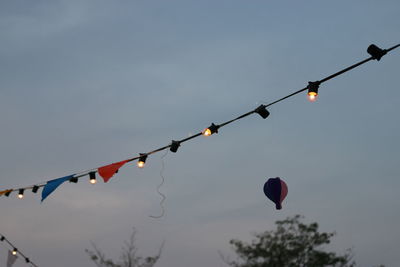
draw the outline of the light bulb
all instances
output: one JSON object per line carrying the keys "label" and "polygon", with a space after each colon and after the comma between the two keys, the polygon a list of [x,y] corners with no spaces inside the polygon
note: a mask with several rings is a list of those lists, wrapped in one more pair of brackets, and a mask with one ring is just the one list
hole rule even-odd
{"label": "light bulb", "polygon": [[210,129],[208,128],[207,128],[202,132],[203,136],[207,136],[206,137],[211,135],[212,133]]}
{"label": "light bulb", "polygon": [[89,174],[90,180],[89,180],[91,184],[96,184],[97,180],[96,179],[96,173],[94,172],[90,172]]}
{"label": "light bulb", "polygon": [[12,252],[12,256],[13,254],[15,256],[16,255],[18,250],[16,249],[18,248],[14,248]]}
{"label": "light bulb", "polygon": [[21,199],[24,197],[24,189],[19,189],[18,198]]}
{"label": "light bulb", "polygon": [[317,98],[318,94],[318,91],[320,83],[319,81],[314,81],[316,82],[308,82],[308,87],[307,85],[308,91],[308,98],[310,102],[315,102]]}
{"label": "light bulb", "polygon": [[145,166],[146,158],[147,160],[147,155],[142,153],[140,153],[140,156],[138,160],[137,165],[139,168],[143,168]]}
{"label": "light bulb", "polygon": [[207,137],[210,136],[215,133],[218,133],[218,130],[220,126],[219,125],[215,125],[213,122],[209,127],[204,130],[203,129],[202,135]]}
{"label": "light bulb", "polygon": [[319,93],[313,92],[308,92],[308,98],[310,102],[315,102],[317,100],[318,94]]}

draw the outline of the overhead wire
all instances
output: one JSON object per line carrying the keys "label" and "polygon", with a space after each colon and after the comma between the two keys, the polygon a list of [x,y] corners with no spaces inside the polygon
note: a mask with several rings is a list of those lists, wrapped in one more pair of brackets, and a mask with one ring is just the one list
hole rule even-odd
{"label": "overhead wire", "polygon": [[[400,46],[400,43],[387,49],[381,49],[373,44],[368,47],[367,51],[371,56],[337,72],[322,79],[313,82],[309,82],[309,85],[305,87],[278,99],[266,104],[263,104],[253,110],[247,112],[239,116],[227,121],[220,124],[216,124],[212,123],[211,127],[215,127],[214,131],[210,134],[217,133],[219,129],[234,122],[249,116],[254,113],[258,113],[265,119],[270,113],[265,109],[271,106],[296,95],[309,89],[312,84],[319,86],[321,84],[347,72],[370,61],[375,59],[379,61],[384,55]],[[204,134],[204,131],[202,131],[180,140],[174,141],[170,144],[153,150],[146,153],[141,153],[137,156],[124,160],[128,163],[139,159],[143,156],[148,156],[159,152],[169,148],[171,149],[171,146],[178,144],[178,146],[183,143],[187,142]],[[83,171],[75,174],[73,178],[78,179],[84,176],[88,175],[92,172],[98,172],[98,168],[94,168],[92,169]],[[26,187],[22,187],[13,189],[8,189],[10,192],[17,191],[20,189],[33,189],[34,186],[40,187],[44,187],[47,182],[46,182]],[[263,114],[259,113],[263,110]]]}
{"label": "overhead wire", "polygon": [[29,264],[34,267],[39,267],[33,262],[32,262],[30,258],[29,258],[18,249],[17,248],[14,244],[12,244],[10,240],[5,237],[4,235],[0,234],[0,241],[8,243],[12,248],[15,253],[21,255],[24,259],[27,264]]}

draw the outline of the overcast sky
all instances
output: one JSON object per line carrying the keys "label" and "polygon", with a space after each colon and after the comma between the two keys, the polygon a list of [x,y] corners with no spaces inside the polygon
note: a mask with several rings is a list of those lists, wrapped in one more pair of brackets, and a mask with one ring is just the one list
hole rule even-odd
{"label": "overcast sky", "polygon": [[[27,186],[132,157],[168,144],[173,139],[181,139],[200,131],[212,122],[220,123],[306,86],[308,81],[318,80],[369,56],[365,51],[372,42],[385,49],[399,43],[400,1],[207,1],[101,1],[16,1],[0,1],[0,171],[0,189]],[[158,266],[175,267],[225,266],[218,254],[234,257],[229,245],[229,239],[251,240],[252,233],[273,229],[275,221],[297,214],[304,214],[306,222],[318,222],[322,231],[338,232],[329,249],[342,253],[348,248],[353,248],[358,266],[399,266],[400,208],[398,204],[400,143],[399,109],[400,51],[394,50],[378,62],[373,61],[322,85],[318,101],[311,104],[303,93],[271,107],[271,116],[265,121],[256,114],[221,129],[219,133],[208,138],[200,137],[182,145],[176,154],[168,153],[165,158],[165,183],[161,190],[166,196],[164,217],[158,220],[148,216],[161,214],[156,188],[161,181],[162,153],[150,156],[144,169],[128,164],[106,184],[100,182],[93,186],[83,179],[77,184],[63,184],[40,205],[40,196],[28,192],[22,201],[14,195],[0,198],[0,231],[41,267],[94,266],[84,251],[93,241],[111,257],[117,258],[123,242],[129,237],[132,227],[136,227],[139,253],[146,255],[155,254],[161,242],[166,241]],[[278,176],[287,182],[289,193],[280,212],[263,194],[262,188],[268,178]],[[7,245],[0,245],[0,266],[5,262]],[[21,259],[14,266],[27,266]]]}

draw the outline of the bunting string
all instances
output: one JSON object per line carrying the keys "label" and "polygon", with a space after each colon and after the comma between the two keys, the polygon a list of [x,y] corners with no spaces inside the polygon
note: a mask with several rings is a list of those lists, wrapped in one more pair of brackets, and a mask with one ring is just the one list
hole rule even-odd
{"label": "bunting string", "polygon": [[7,243],[12,249],[13,250],[9,250],[7,261],[7,267],[11,267],[17,259],[19,254],[23,259],[24,257],[25,262],[31,266],[35,267],[39,267],[34,263],[18,249],[3,235],[0,234],[0,241],[3,242]]}
{"label": "bunting string", "polygon": [[400,46],[399,44],[387,49],[382,49],[373,44],[368,47],[367,52],[371,56],[365,59],[339,71],[320,80],[309,82],[307,86],[283,97],[269,103],[260,105],[258,107],[235,118],[219,124],[212,123],[209,127],[200,132],[180,140],[174,140],[169,144],[160,148],[145,153],[141,153],[137,156],[121,161],[100,167],[83,171],[75,174],[51,180],[31,186],[17,188],[7,189],[0,191],[0,196],[8,196],[14,192],[18,192],[18,197],[23,199],[25,190],[32,190],[33,194],[37,192],[39,188],[43,188],[42,193],[42,202],[59,186],[66,181],[77,183],[80,178],[87,176],[89,176],[91,183],[96,183],[96,173],[102,177],[105,183],[106,183],[117,173],[120,168],[126,164],[137,160],[137,164],[139,168],[143,168],[145,164],[147,157],[154,154],[169,148],[170,151],[176,153],[179,147],[184,143],[200,136],[209,136],[215,133],[217,133],[220,128],[256,113],[260,115],[264,119],[268,117],[270,113],[266,108],[308,90],[308,96],[310,101],[315,101],[318,95],[318,89],[321,84],[330,80],[370,61],[375,60],[379,61],[384,55]]}

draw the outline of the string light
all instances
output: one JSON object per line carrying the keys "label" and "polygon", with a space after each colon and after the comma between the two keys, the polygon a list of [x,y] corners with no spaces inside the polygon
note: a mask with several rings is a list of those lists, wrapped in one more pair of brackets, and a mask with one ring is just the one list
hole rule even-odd
{"label": "string light", "polygon": [[24,196],[24,189],[22,188],[23,189],[19,189],[18,195],[17,195],[19,199],[22,199]]}
{"label": "string light", "polygon": [[[125,163],[137,160],[138,167],[143,168],[148,155],[160,152],[168,148],[175,153],[183,142],[186,142],[199,136],[210,136],[215,133],[218,133],[219,128],[227,125],[244,118],[254,113],[259,114],[263,119],[267,118],[270,114],[266,107],[271,106],[291,97],[308,90],[307,94],[311,102],[317,100],[319,85],[338,76],[370,61],[375,60],[379,61],[384,55],[400,46],[399,44],[387,49],[382,49],[373,44],[371,44],[366,51],[372,56],[367,58],[318,81],[313,82],[309,82],[308,86],[267,104],[262,105],[251,111],[243,114],[233,119],[217,125],[213,123],[209,127],[198,133],[178,141],[173,140],[171,144],[146,153],[142,153],[138,156],[125,160]],[[89,174],[91,183],[95,183],[95,173],[92,169],[75,174],[69,181],[74,183],[78,182],[78,178],[85,176]],[[9,189],[11,190],[0,191],[7,197],[14,191],[18,189]],[[32,192],[36,192],[38,188],[45,185],[41,185],[36,188],[36,186],[23,188],[24,189],[28,189],[32,188]],[[93,175],[94,179],[91,179]]]}
{"label": "string light", "polygon": [[140,152],[140,156],[138,160],[137,165],[139,168],[143,168],[145,165],[146,160],[148,156],[147,154],[141,153]]}
{"label": "string light", "polygon": [[73,177],[68,181],[71,183],[78,183],[78,178],[77,177]]}
{"label": "string light", "polygon": [[91,184],[96,184],[97,180],[96,179],[96,173],[94,172],[90,172],[89,175],[90,180],[89,180]]}
{"label": "string light", "polygon": [[176,153],[179,147],[180,147],[180,143],[181,142],[177,141],[172,140],[172,142],[170,146],[170,151],[174,153]]}
{"label": "string light", "polygon": [[320,84],[317,80],[316,82],[308,82],[308,97],[309,101],[314,102],[317,100],[319,85]]}
{"label": "string light", "polygon": [[378,61],[387,53],[387,50],[384,50],[380,48],[373,44],[372,44],[368,47],[367,51],[372,57]]}
{"label": "string light", "polygon": [[270,114],[268,110],[267,110],[265,105],[261,105],[255,109],[254,112],[258,114],[264,119],[266,119]]}
{"label": "string light", "polygon": [[215,125],[213,122],[209,127],[203,130],[202,134],[207,137],[210,136],[215,133],[218,133],[218,129],[221,127],[219,125]]}
{"label": "string light", "polygon": [[34,263],[20,251],[3,235],[1,235],[0,240],[1,241],[5,241],[12,249],[11,254],[15,256],[18,254],[25,259],[25,262],[30,264],[30,266],[37,267],[39,267]]}
{"label": "string light", "polygon": [[37,192],[39,188],[39,186],[35,185],[32,187],[32,192],[34,193],[38,193]]}

